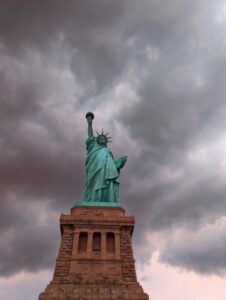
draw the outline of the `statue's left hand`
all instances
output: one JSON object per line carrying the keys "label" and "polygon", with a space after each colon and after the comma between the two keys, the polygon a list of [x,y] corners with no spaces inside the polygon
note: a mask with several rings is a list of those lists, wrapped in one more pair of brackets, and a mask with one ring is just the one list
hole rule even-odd
{"label": "statue's left hand", "polygon": [[127,156],[123,156],[121,157],[117,160],[115,162],[116,165],[118,170],[120,170],[125,164],[127,160]]}

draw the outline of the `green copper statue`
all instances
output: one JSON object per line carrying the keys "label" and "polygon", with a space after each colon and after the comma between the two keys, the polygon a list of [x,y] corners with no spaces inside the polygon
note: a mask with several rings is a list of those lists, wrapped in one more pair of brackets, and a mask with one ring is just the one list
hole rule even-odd
{"label": "green copper statue", "polygon": [[86,169],[86,183],[85,187],[84,196],[82,203],[93,202],[101,204],[102,203],[108,203],[113,205],[117,205],[118,201],[119,191],[119,176],[120,170],[125,164],[127,160],[126,156],[122,157],[115,161],[113,155],[107,145],[109,141],[108,132],[106,135],[102,130],[101,134],[97,132],[97,137],[94,137],[93,132],[92,124],[94,117],[94,113],[90,112],[86,114],[88,126],[88,138],[86,141],[87,148]]}

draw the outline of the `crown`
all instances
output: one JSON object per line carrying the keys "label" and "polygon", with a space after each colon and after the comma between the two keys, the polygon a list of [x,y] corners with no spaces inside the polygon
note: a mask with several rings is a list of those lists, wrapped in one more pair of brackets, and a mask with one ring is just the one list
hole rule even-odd
{"label": "crown", "polygon": [[103,128],[100,134],[98,131],[96,131],[97,135],[96,139],[100,136],[104,136],[106,139],[108,144],[108,142],[113,142],[110,140],[111,136],[108,136],[109,132],[105,133],[104,134]]}

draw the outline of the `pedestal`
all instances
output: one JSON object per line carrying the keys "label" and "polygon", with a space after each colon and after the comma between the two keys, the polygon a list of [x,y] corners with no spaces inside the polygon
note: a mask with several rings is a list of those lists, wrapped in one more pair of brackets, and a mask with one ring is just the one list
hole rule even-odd
{"label": "pedestal", "polygon": [[137,280],[132,247],[132,235],[135,221],[133,216],[125,216],[125,212],[123,208],[119,207],[74,206],[71,210],[71,215],[61,215],[60,222],[62,238],[54,272],[53,279],[46,288],[44,292],[40,294],[39,300],[133,300],[147,300],[150,298],[143,291]]}

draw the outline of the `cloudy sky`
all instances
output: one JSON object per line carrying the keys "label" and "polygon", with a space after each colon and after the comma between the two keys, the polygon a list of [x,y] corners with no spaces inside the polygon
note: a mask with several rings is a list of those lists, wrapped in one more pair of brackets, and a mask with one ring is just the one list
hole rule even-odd
{"label": "cloudy sky", "polygon": [[129,214],[134,214],[137,219],[133,242],[139,280],[153,300],[226,300],[226,256],[226,79],[226,0],[86,0],[78,1],[42,0],[8,0],[0,2],[0,219],[0,300],[35,300],[51,279],[60,239],[59,222],[60,213],[68,214],[75,201],[81,200],[85,177],[84,167],[87,124],[84,116],[88,110],[95,113],[94,129],[110,131],[113,138],[111,148],[115,156],[128,155],[128,161],[121,175],[120,202]]}

